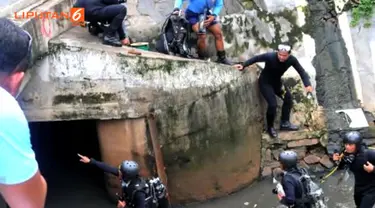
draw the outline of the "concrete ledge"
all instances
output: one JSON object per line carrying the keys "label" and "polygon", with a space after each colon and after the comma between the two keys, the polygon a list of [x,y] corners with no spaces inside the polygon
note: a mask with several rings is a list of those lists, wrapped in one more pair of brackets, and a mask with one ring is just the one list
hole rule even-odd
{"label": "concrete ledge", "polygon": [[250,76],[246,76],[230,67],[214,63],[185,59],[152,52],[143,51],[141,56],[127,54],[130,48],[117,48],[103,45],[82,28],[73,28],[72,30],[51,41],[49,55],[35,65],[31,81],[20,96],[20,103],[30,121],[42,121],[88,119],[107,119],[134,118],[143,116],[151,106],[167,106],[172,103],[182,105],[221,90],[232,83],[241,80],[245,82],[255,81]]}

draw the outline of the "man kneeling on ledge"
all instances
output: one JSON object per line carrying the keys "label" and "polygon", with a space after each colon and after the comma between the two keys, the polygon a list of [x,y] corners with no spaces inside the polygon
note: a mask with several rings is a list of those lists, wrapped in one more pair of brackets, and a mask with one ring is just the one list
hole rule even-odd
{"label": "man kneeling on ledge", "polygon": [[[85,19],[95,26],[99,22],[110,22],[109,28],[108,26],[104,32],[103,43],[104,44],[119,47],[130,44],[129,40],[125,32],[125,26],[123,23],[127,13],[127,8],[123,3],[127,0],[78,0],[74,5],[75,8],[80,7],[85,9]],[[119,40],[116,36],[117,32],[119,36]]]}

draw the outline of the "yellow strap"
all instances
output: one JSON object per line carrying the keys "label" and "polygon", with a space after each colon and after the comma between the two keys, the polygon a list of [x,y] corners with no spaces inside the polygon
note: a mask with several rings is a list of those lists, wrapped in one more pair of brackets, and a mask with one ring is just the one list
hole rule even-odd
{"label": "yellow strap", "polygon": [[[324,181],[334,173],[337,171],[338,167],[338,165],[326,175],[322,177],[320,183],[326,182]],[[344,153],[341,153],[339,157],[340,157],[339,162],[341,162],[341,159],[344,155]]]}
{"label": "yellow strap", "polygon": [[323,177],[322,178],[320,182],[322,183],[326,181],[325,180],[329,177],[334,173],[335,173],[335,172],[338,168],[338,166],[337,166],[332,170],[331,170],[328,174]]}
{"label": "yellow strap", "polygon": [[[332,175],[336,170],[337,172],[338,166],[335,167],[335,168],[326,175],[323,177],[322,176],[321,183],[325,182],[325,178],[326,179]],[[342,157],[343,157],[343,153],[340,154],[340,158],[339,162],[340,162]],[[375,147],[368,147],[368,149],[375,149]]]}

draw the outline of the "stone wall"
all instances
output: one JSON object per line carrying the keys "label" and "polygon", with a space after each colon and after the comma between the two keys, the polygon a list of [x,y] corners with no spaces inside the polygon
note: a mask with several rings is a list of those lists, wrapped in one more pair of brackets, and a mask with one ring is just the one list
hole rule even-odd
{"label": "stone wall", "polygon": [[273,172],[278,171],[280,164],[278,161],[280,152],[284,150],[292,150],[296,152],[298,156],[299,161],[299,165],[308,169],[313,173],[321,173],[328,169],[332,168],[334,165],[330,159],[328,155],[326,155],[326,151],[321,142],[321,140],[324,140],[325,131],[316,131],[300,130],[302,131],[290,132],[281,132],[279,135],[279,139],[274,139],[269,137],[268,135],[264,134],[262,140],[262,171],[261,176],[266,177],[271,176]]}

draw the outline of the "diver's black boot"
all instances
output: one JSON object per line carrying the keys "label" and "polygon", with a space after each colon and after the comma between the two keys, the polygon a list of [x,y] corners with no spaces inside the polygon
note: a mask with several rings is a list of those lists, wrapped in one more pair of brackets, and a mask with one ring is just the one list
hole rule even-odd
{"label": "diver's black boot", "polygon": [[226,54],[225,51],[218,51],[217,54],[217,58],[218,56],[217,62],[228,65],[232,65],[232,62],[230,61],[226,58]]}
{"label": "diver's black boot", "polygon": [[276,129],[273,127],[271,127],[267,129],[268,134],[273,138],[277,138],[278,136]]}
{"label": "diver's black boot", "polygon": [[296,131],[299,130],[299,127],[290,123],[289,121],[281,121],[280,128],[280,130],[292,131]]}
{"label": "diver's black boot", "polygon": [[116,34],[110,33],[106,33],[103,38],[103,44],[108,45],[114,46],[117,47],[121,47],[122,45],[118,38],[114,35]]}

